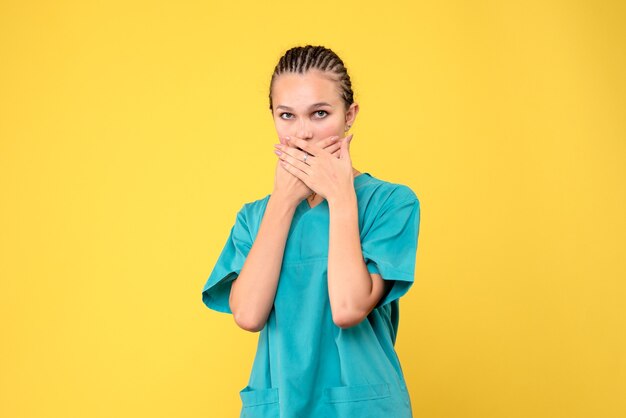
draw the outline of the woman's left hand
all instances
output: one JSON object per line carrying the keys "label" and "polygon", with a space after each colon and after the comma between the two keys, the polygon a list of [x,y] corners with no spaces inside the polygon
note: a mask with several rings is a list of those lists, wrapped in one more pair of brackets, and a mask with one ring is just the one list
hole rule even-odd
{"label": "woman's left hand", "polygon": [[[281,153],[279,157],[284,168],[304,182],[312,190],[326,199],[329,203],[342,196],[354,191],[354,178],[351,159],[349,152],[349,144],[353,136],[352,134],[340,139],[341,146],[338,159],[329,152],[303,139],[291,136],[286,145],[281,146]],[[309,154],[305,162],[303,162],[305,151]]]}

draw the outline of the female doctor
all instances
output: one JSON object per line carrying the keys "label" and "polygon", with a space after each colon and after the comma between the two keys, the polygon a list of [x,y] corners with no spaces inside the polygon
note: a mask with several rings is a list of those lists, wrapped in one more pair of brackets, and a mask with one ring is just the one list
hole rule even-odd
{"label": "female doctor", "polygon": [[416,195],[408,186],[386,181],[353,168],[348,148],[353,135],[345,135],[355,121],[360,106],[354,101],[350,78],[342,60],[331,50],[322,46],[291,47],[278,61],[270,82],[269,106],[280,143],[273,150],[277,158],[273,191],[262,198],[245,203],[238,212],[225,245],[202,291],[203,304],[214,310],[231,314],[239,328],[259,333],[257,350],[247,385],[240,390],[241,417],[412,418],[410,398],[400,362],[394,348],[399,322],[399,299],[413,284],[421,206]]}

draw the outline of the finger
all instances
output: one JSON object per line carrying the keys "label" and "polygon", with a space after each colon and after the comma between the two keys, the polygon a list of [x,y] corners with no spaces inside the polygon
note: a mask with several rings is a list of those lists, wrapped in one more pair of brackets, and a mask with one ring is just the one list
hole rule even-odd
{"label": "finger", "polygon": [[[283,152],[279,155],[279,159],[301,172],[305,175],[308,175],[308,171],[311,167],[309,165],[301,160]],[[313,158],[311,155],[307,158]]]}
{"label": "finger", "polygon": [[297,147],[304,151],[308,152],[309,154],[314,156],[318,156],[325,153],[325,151],[317,145],[305,140],[297,137],[292,136],[290,137],[286,137],[289,145],[295,147]]}
{"label": "finger", "polygon": [[324,139],[318,142],[316,145],[320,147],[320,148],[327,149],[328,146],[338,143],[339,137],[337,136],[331,136],[329,137]]}
{"label": "finger", "polygon": [[275,148],[280,151],[281,154],[286,154],[296,159],[300,160],[304,160],[305,151],[299,149],[290,145],[286,144],[286,145],[282,144],[278,145],[279,144],[275,144]]}
{"label": "finger", "polygon": [[281,167],[295,176],[299,178],[300,178],[302,171],[292,166],[286,162],[282,160],[279,160],[279,165],[280,163]]}
{"label": "finger", "polygon": [[349,134],[349,135],[339,138],[337,142],[340,143],[346,140],[349,142],[352,140],[353,134]]}
{"label": "finger", "polygon": [[342,159],[350,159],[349,150],[349,145],[351,138],[352,140],[351,136],[347,137],[347,138],[342,140],[340,146],[339,158]]}
{"label": "finger", "polygon": [[340,149],[341,145],[340,143],[335,143],[325,148],[325,150],[333,155]]}
{"label": "finger", "polygon": [[[333,145],[334,144],[339,143],[340,137],[335,135],[334,135],[323,139],[316,143],[317,146],[321,148],[326,149],[329,145]],[[294,147],[295,144],[289,144],[289,140],[285,139],[289,137],[281,137],[281,143],[282,143],[286,145]],[[293,136],[290,137],[292,138],[296,138],[302,140],[302,138]],[[303,150],[299,147],[295,146],[295,148]]]}

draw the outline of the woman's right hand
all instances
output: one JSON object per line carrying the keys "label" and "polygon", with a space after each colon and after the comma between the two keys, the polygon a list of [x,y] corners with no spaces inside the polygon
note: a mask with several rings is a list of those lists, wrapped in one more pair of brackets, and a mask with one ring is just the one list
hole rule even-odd
{"label": "woman's right hand", "polygon": [[[314,192],[305,183],[286,169],[280,164],[282,160],[277,158],[274,187],[272,195],[280,196],[294,206],[296,206],[303,200],[309,196]],[[336,136],[332,136],[319,141],[317,145],[329,152],[337,158],[339,158],[339,152],[341,144]],[[286,142],[281,141],[284,145]]]}

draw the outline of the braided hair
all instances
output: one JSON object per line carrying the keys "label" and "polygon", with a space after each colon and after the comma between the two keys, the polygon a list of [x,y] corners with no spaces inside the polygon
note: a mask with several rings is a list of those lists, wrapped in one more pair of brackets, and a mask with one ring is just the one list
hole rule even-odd
{"label": "braided hair", "polygon": [[343,62],[337,54],[330,49],[320,46],[307,45],[294,47],[288,50],[280,59],[273,72],[270,84],[269,95],[269,107],[273,112],[272,93],[272,88],[276,77],[283,73],[289,72],[302,74],[311,69],[330,72],[341,87],[341,96],[347,110],[354,101],[351,81]]}

